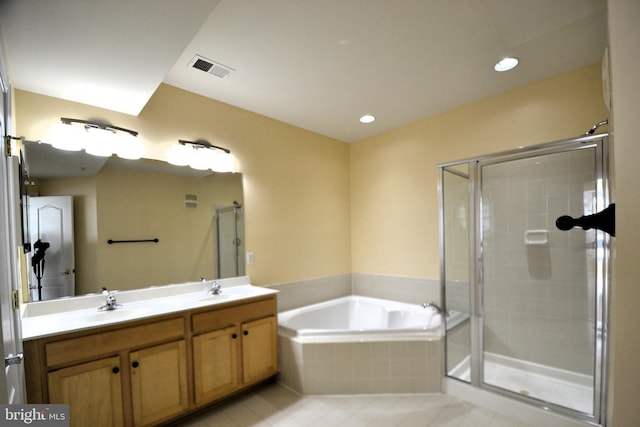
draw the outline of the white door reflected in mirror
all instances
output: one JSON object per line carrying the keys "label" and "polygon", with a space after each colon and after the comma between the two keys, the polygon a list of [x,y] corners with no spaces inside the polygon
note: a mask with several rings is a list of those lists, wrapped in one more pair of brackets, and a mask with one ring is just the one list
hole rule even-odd
{"label": "white door reflected in mirror", "polygon": [[73,203],[73,196],[48,196],[44,197],[29,197],[29,206],[30,239],[33,246],[30,266],[29,295],[31,301],[38,301],[75,295]]}

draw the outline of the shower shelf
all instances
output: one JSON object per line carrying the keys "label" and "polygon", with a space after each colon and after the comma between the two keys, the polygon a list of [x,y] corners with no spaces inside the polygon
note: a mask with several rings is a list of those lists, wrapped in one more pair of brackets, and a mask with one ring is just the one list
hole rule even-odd
{"label": "shower shelf", "polygon": [[529,230],[525,231],[524,241],[526,245],[540,246],[545,246],[549,244],[549,231],[545,229],[537,229],[533,230]]}

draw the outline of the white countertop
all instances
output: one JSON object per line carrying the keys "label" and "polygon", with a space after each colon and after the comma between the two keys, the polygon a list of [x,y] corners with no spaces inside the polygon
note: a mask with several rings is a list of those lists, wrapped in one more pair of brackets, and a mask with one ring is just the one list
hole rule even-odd
{"label": "white countertop", "polygon": [[219,279],[222,291],[218,296],[208,292],[211,281],[206,283],[198,282],[152,287],[139,290],[116,292],[117,303],[123,307],[109,311],[99,311],[97,308],[105,304],[105,295],[96,294],[25,304],[21,308],[22,324],[22,339],[28,340],[83,330],[192,309],[213,306],[233,301],[240,301],[277,293],[276,290],[251,285],[247,275],[239,278]]}

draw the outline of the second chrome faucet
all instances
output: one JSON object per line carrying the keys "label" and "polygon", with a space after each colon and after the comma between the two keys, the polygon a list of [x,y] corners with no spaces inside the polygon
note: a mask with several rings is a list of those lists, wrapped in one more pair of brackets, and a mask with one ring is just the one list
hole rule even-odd
{"label": "second chrome faucet", "polygon": [[106,301],[104,305],[97,308],[100,311],[106,311],[115,310],[122,307],[122,305],[117,303],[115,295],[116,291],[108,291],[106,287],[102,287],[102,294],[106,296]]}
{"label": "second chrome faucet", "polygon": [[[218,295],[222,293],[222,290],[220,285],[216,279],[211,282],[211,286],[208,292],[214,295]],[[201,281],[201,282],[205,283],[208,281],[203,277],[202,276]]]}

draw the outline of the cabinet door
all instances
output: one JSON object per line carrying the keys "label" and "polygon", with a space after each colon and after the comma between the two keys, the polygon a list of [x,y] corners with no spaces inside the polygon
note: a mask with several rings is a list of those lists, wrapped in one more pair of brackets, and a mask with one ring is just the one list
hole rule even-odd
{"label": "cabinet door", "polygon": [[195,397],[196,405],[221,397],[237,388],[239,380],[238,375],[238,329],[234,326],[193,337],[193,350]]}
{"label": "cabinet door", "polygon": [[123,420],[122,383],[120,369],[120,358],[116,356],[88,363],[73,366],[48,373],[49,402],[69,404],[70,412],[70,425],[82,427],[91,426],[123,426]]}
{"label": "cabinet door", "polygon": [[135,425],[148,425],[181,413],[188,409],[187,381],[185,347],[185,341],[182,340],[151,347],[130,353],[132,405],[134,422]]}
{"label": "cabinet door", "polygon": [[248,384],[260,381],[276,374],[278,370],[277,347],[277,324],[275,316],[270,316],[265,318],[242,324],[242,350],[243,372],[243,380],[244,384]]}

